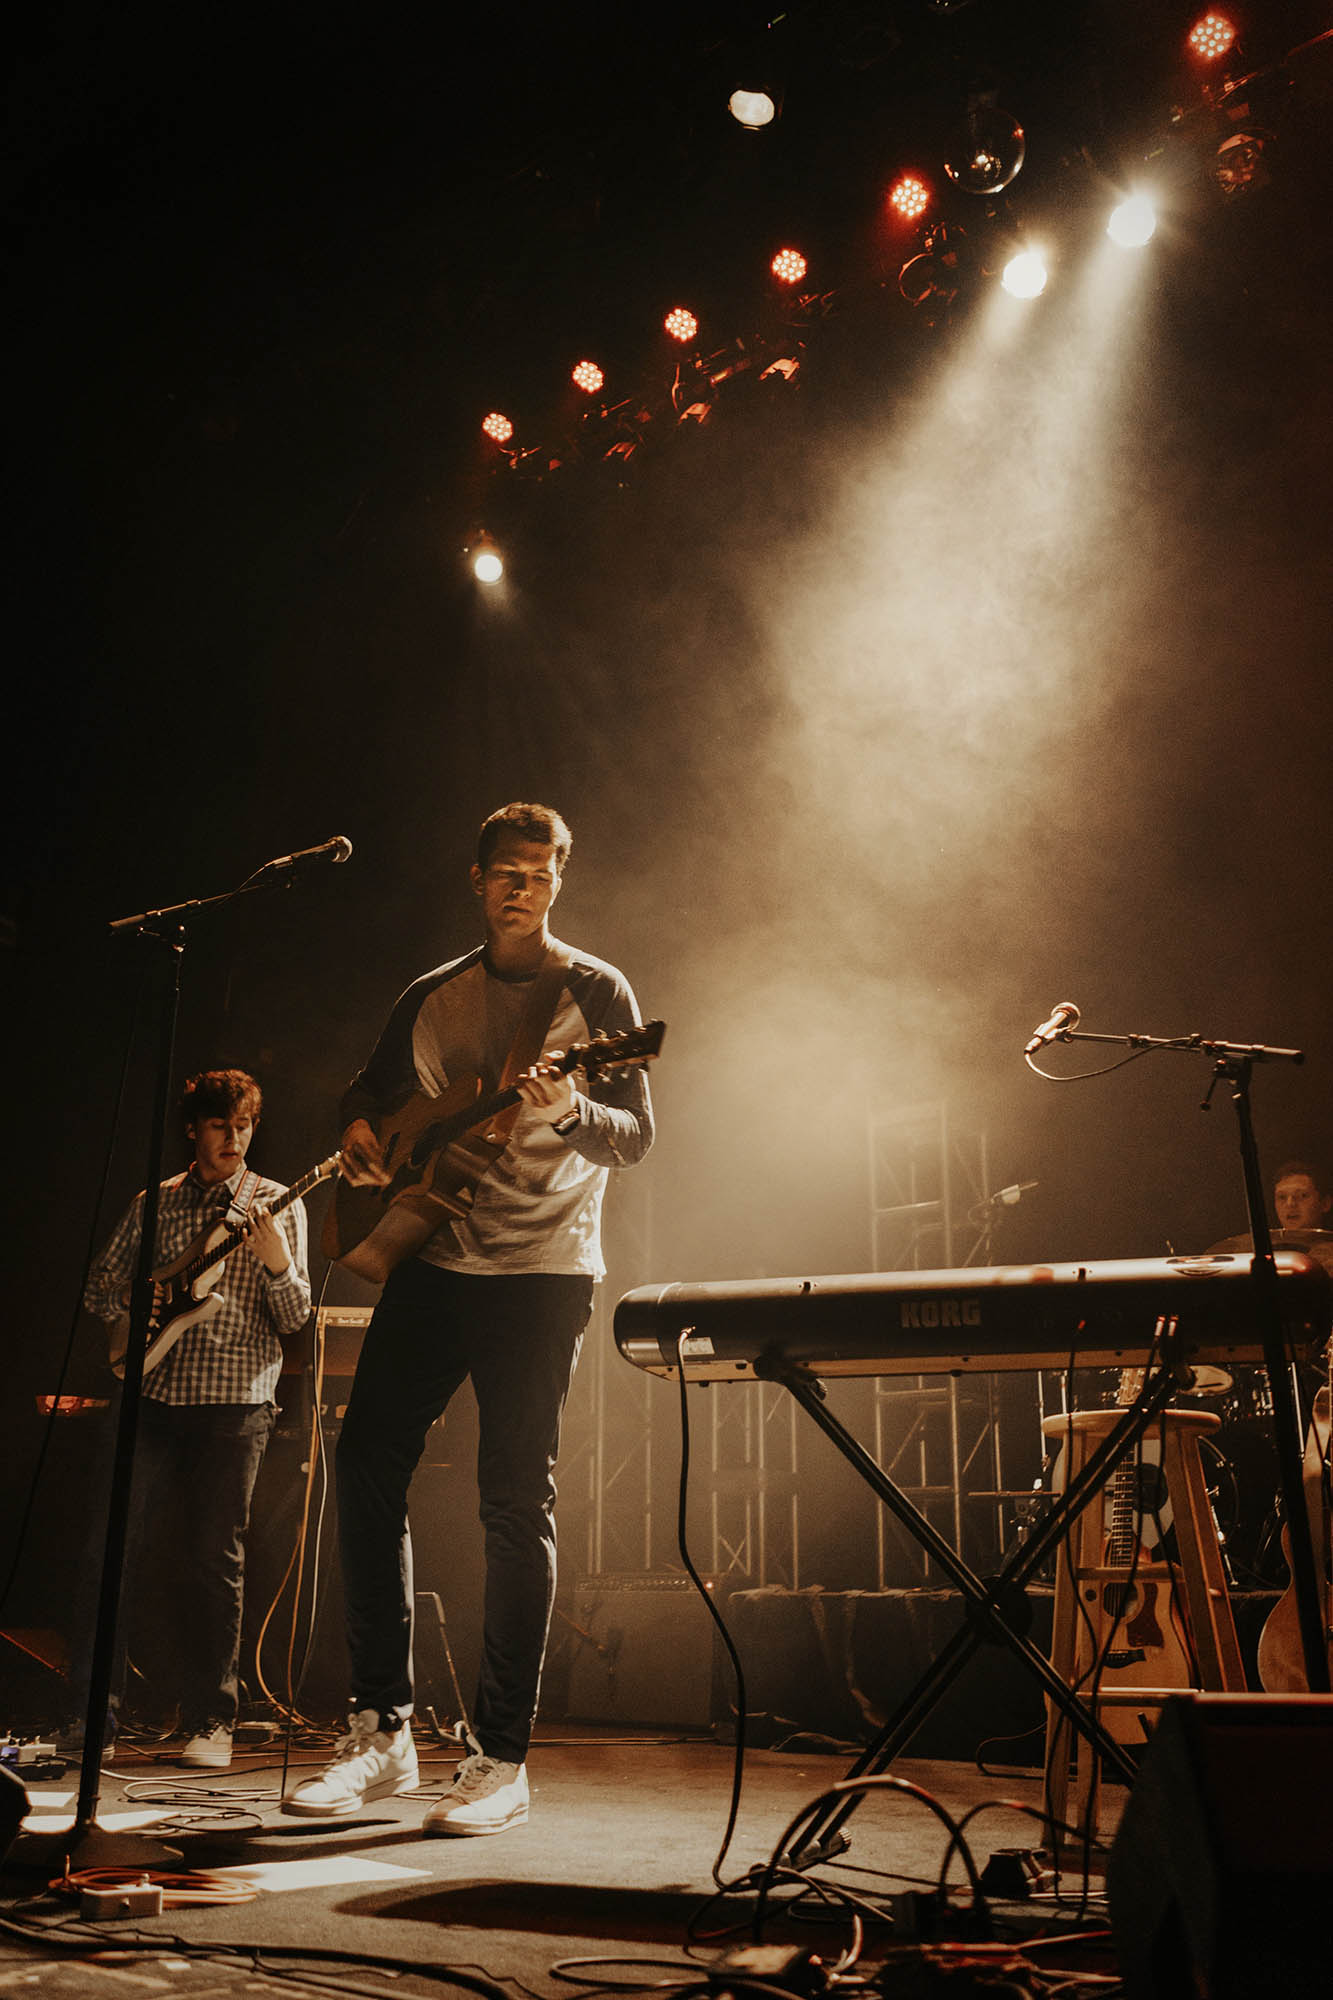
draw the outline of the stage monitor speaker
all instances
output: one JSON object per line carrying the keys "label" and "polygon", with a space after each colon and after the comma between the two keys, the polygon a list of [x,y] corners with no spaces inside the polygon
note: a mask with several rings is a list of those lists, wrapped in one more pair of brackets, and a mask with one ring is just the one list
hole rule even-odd
{"label": "stage monitor speaker", "polygon": [[575,1589],[567,1715],[580,1719],[678,1727],[708,1727],[713,1717],[714,1623],[686,1575],[625,1573],[586,1578]]}
{"label": "stage monitor speaker", "polygon": [[1278,2000],[1301,2000],[1330,1990],[1330,1908],[1333,1903],[1333,1696],[1203,1695],[1172,1698],[1146,1748],[1109,1858],[1107,1888],[1119,1968],[1128,2000]]}

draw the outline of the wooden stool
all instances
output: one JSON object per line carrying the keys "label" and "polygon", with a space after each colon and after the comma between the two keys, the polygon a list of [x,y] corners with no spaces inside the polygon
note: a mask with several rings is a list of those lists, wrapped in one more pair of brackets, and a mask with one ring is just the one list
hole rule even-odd
{"label": "wooden stool", "polygon": [[[1199,1453],[1200,1437],[1219,1426],[1220,1418],[1208,1412],[1168,1407],[1145,1435],[1160,1441],[1161,1463],[1178,1548],[1175,1564],[1133,1556],[1141,1508],[1137,1504],[1138,1468],[1144,1441],[1127,1455],[1102,1491],[1113,1500],[1113,1528],[1109,1531],[1097,1499],[1081,1511],[1058,1557],[1050,1664],[1118,1742],[1140,1744],[1149,1734],[1143,1712],[1191,1685],[1213,1691],[1245,1691],[1245,1680],[1218,1538]],[[1048,1699],[1046,1750],[1046,1808],[1052,1820],[1096,1827],[1101,1759]],[[1048,1418],[1041,1423],[1044,1436],[1070,1453],[1063,1479],[1071,1482],[1125,1411],[1119,1407]],[[1125,1586],[1132,1566],[1134,1598],[1125,1606],[1115,1600],[1115,1586]],[[1094,1666],[1115,1632],[1096,1690],[1090,1685]],[[1078,1843],[1056,1832],[1056,1851],[1075,1852]],[[1176,1583],[1183,1585],[1184,1607],[1173,1602]],[[1146,1629],[1160,1634],[1160,1647],[1144,1635]]]}

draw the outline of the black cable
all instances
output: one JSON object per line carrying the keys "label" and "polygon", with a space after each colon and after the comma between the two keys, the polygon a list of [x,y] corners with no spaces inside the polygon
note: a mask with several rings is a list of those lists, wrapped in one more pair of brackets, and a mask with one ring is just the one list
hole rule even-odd
{"label": "black cable", "polygon": [[1087,1080],[1109,1074],[1148,1055],[1164,1052],[1156,1047],[1136,1050],[1114,1062],[1096,1069],[1064,1075],[1047,1072],[1037,1067],[1031,1056],[1025,1054],[1024,1061],[1033,1073],[1043,1079],[1059,1084]]}
{"label": "black cable", "polygon": [[764,1911],[769,1892],[780,1871],[780,1857],[790,1849],[798,1830],[806,1820],[815,1818],[828,1804],[857,1793],[883,1789],[903,1792],[924,1804],[940,1819],[954,1839],[957,1851],[962,1854],[972,1891],[974,1911],[985,1912],[987,1906],[978,1871],[969,1846],[952,1815],[931,1793],[907,1780],[887,1774],[876,1774],[839,1781],[805,1804],[784,1829],[758,1876],[758,1893],[752,1928],[755,1941],[761,1938]]}
{"label": "black cable", "polygon": [[681,1454],[678,1484],[677,1545],[683,1564],[719,1632],[732,1667],[736,1696],[736,1739],[734,1748],[732,1782],[727,1822],[721,1845],[712,1866],[712,1879],[720,1890],[726,1888],[720,1872],[733,1836],[738,1815],[743,1776],[747,1698],[742,1664],[727,1626],[695,1566],[688,1549],[686,1513],[690,1459],[690,1432],[683,1348],[690,1329],[683,1327],[677,1338],[676,1351],[681,1429]]}

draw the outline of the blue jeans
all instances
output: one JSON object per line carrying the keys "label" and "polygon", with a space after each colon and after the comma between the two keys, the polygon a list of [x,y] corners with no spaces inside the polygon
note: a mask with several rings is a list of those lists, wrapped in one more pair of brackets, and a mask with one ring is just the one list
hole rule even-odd
{"label": "blue jeans", "polygon": [[[139,1408],[121,1600],[109,1706],[119,1709],[125,1678],[127,1610],[131,1599],[145,1588],[142,1558],[154,1511],[169,1510],[174,1573],[157,1581],[170,1608],[176,1672],[175,1692],[184,1726],[192,1731],[214,1721],[234,1722],[238,1705],[238,1670],[243,1608],[245,1544],[256,1477],[277,1412],[271,1403],[169,1405],[144,1396]],[[73,1649],[69,1693],[78,1713],[86,1709],[95,1611],[105,1535],[99,1532],[89,1544],[79,1598],[86,1607]],[[114,1445],[114,1409],[109,1448]]]}
{"label": "blue jeans", "polygon": [[478,1484],[486,1563],[482,1659],[472,1724],[484,1751],[519,1764],[527,1756],[556,1584],[555,1471],[563,1407],[592,1303],[592,1278],[565,1274],[473,1275],[444,1270],[413,1259],[391,1274],[367,1331],[337,1449],[337,1489],[353,1707],[404,1717],[412,1707],[413,1572],[406,1496],[428,1432],[464,1380],[471,1377],[479,1414]]}

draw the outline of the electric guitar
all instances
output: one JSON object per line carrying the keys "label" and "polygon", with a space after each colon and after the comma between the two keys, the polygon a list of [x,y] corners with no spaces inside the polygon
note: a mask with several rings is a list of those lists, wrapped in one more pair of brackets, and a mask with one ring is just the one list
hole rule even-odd
{"label": "electric guitar", "polygon": [[[375,1127],[390,1180],[385,1186],[360,1185],[340,1180],[325,1220],[322,1248],[331,1261],[372,1282],[382,1282],[397,1264],[420,1249],[449,1215],[465,1218],[472,1208],[477,1182],[505,1150],[521,1093],[512,1085],[482,1097],[480,1080],[466,1076],[437,1097],[419,1091]],[[655,1020],[615,1035],[602,1035],[543,1061],[564,1075],[581,1068],[591,1083],[606,1070],[644,1066],[659,1055],[666,1023]]]}
{"label": "electric guitar", "polygon": [[[214,1316],[222,1304],[221,1294],[210,1288],[209,1279],[244,1241],[245,1223],[229,1224],[224,1221],[212,1224],[198,1235],[180,1257],[154,1271],[155,1303],[149,1324],[144,1363],[145,1375],[157,1367],[187,1329]],[[267,1206],[274,1217],[322,1181],[339,1175],[340,1155],[335,1153],[318,1164]],[[130,1322],[129,1314],[114,1322],[109,1331],[110,1361],[114,1373],[123,1377]]]}

